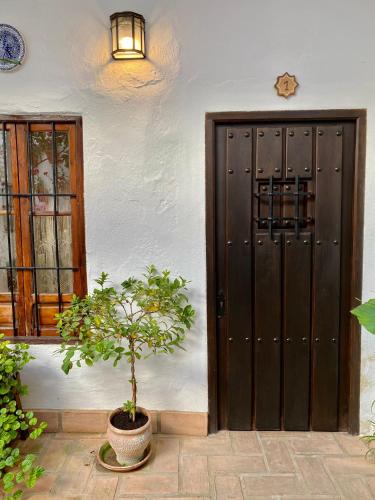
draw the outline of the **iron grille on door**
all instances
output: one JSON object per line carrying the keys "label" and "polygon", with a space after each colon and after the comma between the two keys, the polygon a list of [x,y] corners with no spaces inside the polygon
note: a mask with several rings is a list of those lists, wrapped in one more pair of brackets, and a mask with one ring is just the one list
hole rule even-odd
{"label": "iron grille on door", "polygon": [[82,189],[82,164],[80,151],[81,137],[81,128],[79,119],[36,122],[16,119],[0,122],[1,137],[0,146],[0,230],[1,234],[0,253],[0,326],[7,336],[33,336],[56,337],[55,314],[67,307],[74,293],[81,295],[86,291]]}

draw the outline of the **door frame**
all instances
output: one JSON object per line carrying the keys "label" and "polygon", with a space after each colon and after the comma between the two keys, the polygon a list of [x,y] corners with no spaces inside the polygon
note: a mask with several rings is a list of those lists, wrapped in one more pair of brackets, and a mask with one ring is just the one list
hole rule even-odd
{"label": "door frame", "polygon": [[[215,131],[217,125],[222,124],[234,125],[244,123],[310,121],[314,120],[325,121],[343,120],[350,121],[356,125],[355,140],[355,150],[352,217],[353,235],[351,254],[350,301],[353,308],[357,304],[362,294],[362,264],[363,242],[364,200],[366,145],[366,131],[367,109],[331,109],[329,110],[306,110],[302,111],[288,110],[281,111],[215,112],[206,113],[205,120],[206,187],[206,245],[207,299],[207,337],[208,359],[208,433],[214,433],[218,431],[218,366],[216,310],[216,262],[215,239],[216,167],[215,163],[216,153]],[[359,434],[360,376],[361,348],[360,326],[355,318],[351,316],[349,338],[350,342],[349,351],[350,368],[349,373],[348,418],[348,432],[352,434]]]}

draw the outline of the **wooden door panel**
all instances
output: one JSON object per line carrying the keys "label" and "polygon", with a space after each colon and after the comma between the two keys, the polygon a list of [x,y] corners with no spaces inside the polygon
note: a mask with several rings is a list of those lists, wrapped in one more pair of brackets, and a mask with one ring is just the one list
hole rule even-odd
{"label": "wooden door panel", "polygon": [[280,389],[281,349],[280,344],[281,336],[281,234],[274,234],[272,240],[264,232],[256,232],[254,246],[254,277],[255,283],[254,288],[255,344],[254,374],[255,380],[255,424],[257,429],[264,430],[275,430],[280,429]]}
{"label": "wooden door panel", "polygon": [[338,416],[339,337],[340,321],[340,290],[341,202],[342,178],[342,126],[318,126],[317,145],[316,196],[315,207],[314,286],[313,344],[312,423],[313,430],[337,430]]}
{"label": "wooden door panel", "polygon": [[239,128],[229,128],[227,134],[227,167],[226,171],[227,201],[227,220],[226,224],[227,232],[226,257],[227,267],[227,322],[228,362],[228,426],[233,429],[251,429],[252,399],[251,391],[252,385],[251,352],[251,244],[251,192],[252,139],[250,130]]}
{"label": "wooden door panel", "polygon": [[311,233],[301,233],[298,240],[294,233],[286,232],[284,242],[284,301],[283,370],[284,426],[284,430],[309,430],[310,372],[310,345],[311,341],[310,328],[311,322],[310,318],[311,296]]}
{"label": "wooden door panel", "polygon": [[0,323],[2,326],[2,330],[4,330],[7,335],[13,334],[13,328],[12,309],[10,293],[6,297],[3,293],[1,298],[3,302],[0,303]]}
{"label": "wooden door panel", "polygon": [[61,305],[59,305],[58,296],[57,294],[49,293],[51,294],[44,293],[40,293],[38,297],[38,304],[36,304],[35,295],[32,296],[34,316],[36,313],[36,306],[38,308],[40,336],[49,336],[54,337],[58,336],[56,329],[56,321],[55,317],[57,313],[61,312],[69,308],[72,298],[72,294],[61,294]]}
{"label": "wooden door panel", "polygon": [[[39,304],[39,312],[41,328],[46,327],[55,326],[56,324],[55,316],[59,311],[59,307],[56,303],[56,296],[53,296],[54,301],[48,305],[48,303],[44,304]],[[69,306],[69,304],[63,304],[60,310],[66,310]]]}
{"label": "wooden door panel", "polygon": [[313,167],[313,131],[312,127],[305,127],[300,126],[296,127],[287,127],[286,132],[286,170],[285,174],[286,178],[293,178],[297,175],[304,178],[311,178]]}
{"label": "wooden door panel", "polygon": [[[351,205],[353,196],[351,184],[355,145],[355,126],[336,122],[312,122],[300,123],[294,122],[223,126],[217,136],[217,201],[216,254],[219,262],[217,283],[225,308],[219,319],[220,335],[218,342],[220,364],[219,374],[220,427],[229,429],[306,430],[332,431],[345,428],[348,397],[346,360],[349,350],[348,326],[351,253]],[[242,341],[249,338],[249,347]]]}
{"label": "wooden door panel", "polygon": [[277,179],[282,177],[282,129],[279,127],[264,127],[256,129],[256,179],[267,179],[271,176]]}

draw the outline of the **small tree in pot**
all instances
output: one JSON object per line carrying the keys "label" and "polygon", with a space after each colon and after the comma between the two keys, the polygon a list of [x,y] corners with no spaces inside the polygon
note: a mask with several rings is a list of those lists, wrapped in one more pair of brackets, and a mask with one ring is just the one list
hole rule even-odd
{"label": "small tree in pot", "polygon": [[[118,289],[108,284],[108,274],[104,273],[95,281],[100,286],[84,298],[74,297],[70,308],[57,315],[57,327],[64,341],[58,352],[64,355],[62,369],[67,375],[74,365],[80,367],[83,363],[89,366],[100,360],[112,360],[115,367],[124,357],[130,365],[130,382],[132,390],[132,398],[110,415],[108,430],[108,439],[116,453],[117,461],[122,465],[132,465],[140,461],[151,439],[151,424],[149,412],[137,406],[137,382],[135,372],[136,360],[148,357],[153,354],[172,353],[176,347],[181,348],[187,331],[192,327],[195,313],[184,293],[187,281],[181,277],[172,279],[169,271],[158,272],[154,266],[149,266],[142,279],[130,278],[124,281]],[[72,344],[72,339],[80,340]]]}

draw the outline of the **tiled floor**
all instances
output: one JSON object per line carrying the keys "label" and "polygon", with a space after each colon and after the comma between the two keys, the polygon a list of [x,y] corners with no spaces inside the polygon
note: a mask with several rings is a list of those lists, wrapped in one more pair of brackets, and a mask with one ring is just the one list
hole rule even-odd
{"label": "tiled floor", "polygon": [[95,451],[104,440],[104,436],[96,434],[47,434],[31,447],[31,451],[38,453],[41,463],[47,471],[32,493],[24,496],[36,500],[54,498],[63,499],[91,499],[106,500],[123,498],[138,499],[180,498],[229,500],[253,498],[262,499],[323,499],[328,500],[342,498],[365,500],[375,498],[375,465],[364,460],[365,448],[358,438],[339,433],[253,432],[223,432],[207,438],[179,437],[158,435],[154,436],[155,453],[150,462],[142,469],[132,473],[120,474],[110,472],[100,467],[95,461]]}

